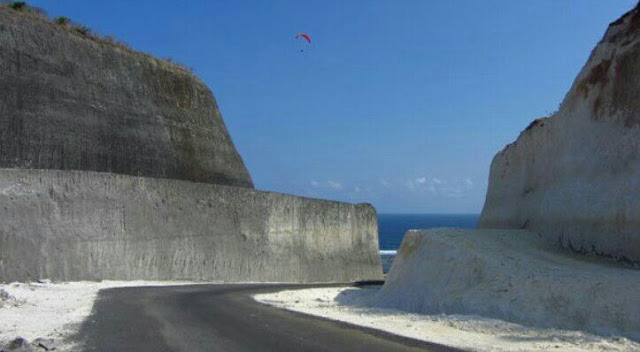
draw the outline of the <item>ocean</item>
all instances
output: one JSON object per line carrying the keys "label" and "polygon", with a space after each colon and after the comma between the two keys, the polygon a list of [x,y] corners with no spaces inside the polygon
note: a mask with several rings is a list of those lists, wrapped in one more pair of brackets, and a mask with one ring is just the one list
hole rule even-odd
{"label": "ocean", "polygon": [[383,264],[383,269],[385,273],[389,270],[392,261],[401,243],[406,231],[410,229],[425,229],[441,227],[472,228],[476,227],[479,218],[479,214],[378,214],[379,242],[381,256]]}

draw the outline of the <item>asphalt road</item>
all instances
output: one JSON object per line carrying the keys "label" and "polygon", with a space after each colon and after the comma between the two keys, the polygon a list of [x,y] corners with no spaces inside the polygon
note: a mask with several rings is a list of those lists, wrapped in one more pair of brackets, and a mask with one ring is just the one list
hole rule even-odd
{"label": "asphalt road", "polygon": [[243,284],[233,285],[200,285],[165,287],[149,287],[109,289],[100,291],[91,316],[83,323],[76,338],[86,351],[134,351],[138,352],[151,351],[366,351],[454,351],[449,348],[400,337],[379,331],[301,314],[271,307],[255,302],[250,296],[256,293],[296,288],[317,287],[322,286]]}

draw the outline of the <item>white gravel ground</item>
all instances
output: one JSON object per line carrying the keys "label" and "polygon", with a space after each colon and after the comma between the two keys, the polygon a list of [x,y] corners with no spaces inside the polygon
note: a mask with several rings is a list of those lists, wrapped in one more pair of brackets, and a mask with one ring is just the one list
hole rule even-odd
{"label": "white gravel ground", "polygon": [[[76,331],[85,318],[89,315],[99,290],[108,288],[121,287],[150,286],[161,286],[195,284],[191,282],[109,281],[96,282],[44,283],[22,283],[0,284],[0,348],[17,337],[21,337],[31,341],[39,337],[53,339],[61,345],[55,351],[73,351],[74,347],[70,342],[66,342],[65,338]],[[3,290],[10,295],[9,299],[1,294]]]}
{"label": "white gravel ground", "polygon": [[640,351],[640,343],[623,338],[598,336],[578,331],[532,328],[499,320],[485,318],[478,316],[454,315],[430,315],[414,314],[388,309],[374,308],[371,303],[381,286],[372,286],[364,288],[325,288],[282,291],[281,292],[255,295],[256,300],[263,303],[299,312],[377,329],[403,336],[473,351]]}

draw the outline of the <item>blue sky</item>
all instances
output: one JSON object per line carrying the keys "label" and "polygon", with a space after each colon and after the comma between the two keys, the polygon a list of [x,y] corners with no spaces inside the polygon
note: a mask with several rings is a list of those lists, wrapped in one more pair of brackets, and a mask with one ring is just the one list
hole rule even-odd
{"label": "blue sky", "polygon": [[[103,35],[112,35],[137,49],[165,59],[169,57],[190,67],[207,83],[214,93],[234,141],[259,189],[353,202],[370,202],[381,212],[412,213],[480,213],[484,200],[492,155],[516,138],[531,120],[553,113],[608,24],[635,5],[635,0],[516,0],[298,1],[220,1],[204,0],[174,1],[150,0],[132,1],[40,0],[29,3],[45,9],[51,16],[65,15]],[[293,38],[299,31],[310,34],[311,46]]]}

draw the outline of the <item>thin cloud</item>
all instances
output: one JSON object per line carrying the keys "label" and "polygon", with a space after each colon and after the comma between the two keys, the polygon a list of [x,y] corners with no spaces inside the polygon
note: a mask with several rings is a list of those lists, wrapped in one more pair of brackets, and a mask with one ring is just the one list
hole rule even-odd
{"label": "thin cloud", "polygon": [[467,192],[473,189],[474,185],[473,181],[469,178],[448,180],[442,179],[435,177],[428,178],[424,176],[410,179],[405,182],[405,187],[412,192],[427,192],[434,196],[449,198],[459,198],[465,196]]}
{"label": "thin cloud", "polygon": [[330,180],[324,181],[310,180],[310,185],[314,188],[324,189],[329,188],[327,189],[341,190],[344,188],[342,183],[338,181]]}

